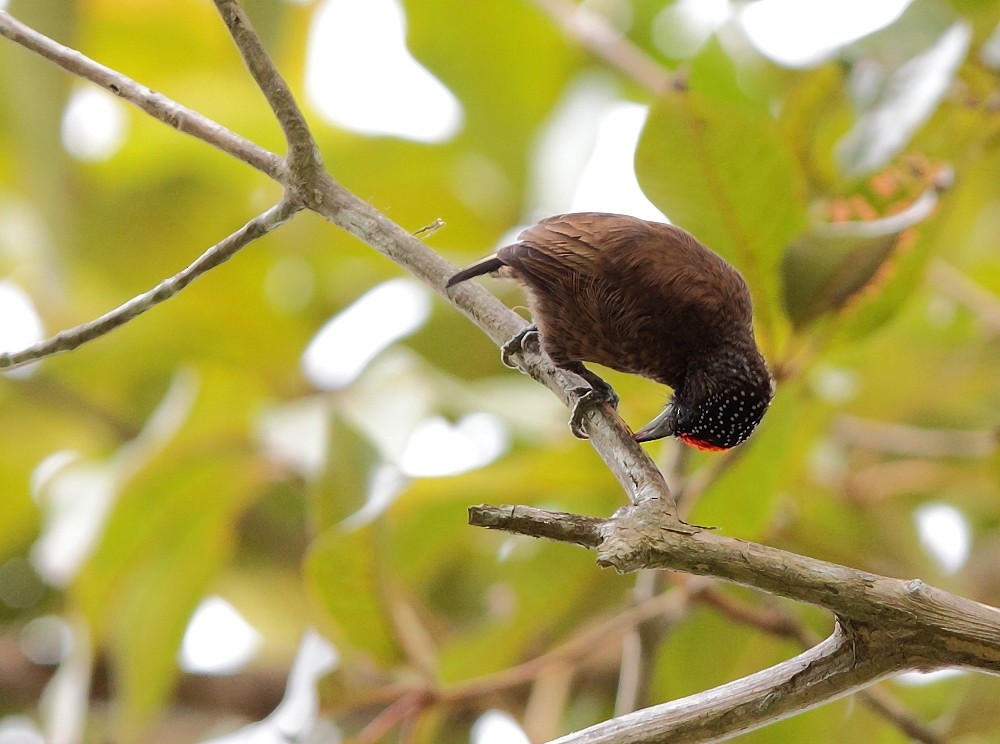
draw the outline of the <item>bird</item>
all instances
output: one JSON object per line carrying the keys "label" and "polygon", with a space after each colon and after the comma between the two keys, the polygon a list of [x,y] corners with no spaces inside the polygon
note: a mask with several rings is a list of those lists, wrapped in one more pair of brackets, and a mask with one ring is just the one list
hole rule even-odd
{"label": "bird", "polygon": [[485,273],[516,280],[525,287],[534,324],[504,345],[504,362],[533,334],[554,365],[582,377],[590,387],[582,391],[571,425],[575,435],[586,438],[581,425],[588,405],[619,402],[616,394],[604,380],[583,365],[585,361],[654,380],[673,389],[663,412],[632,436],[640,443],[672,436],[695,448],[712,451],[727,450],[745,441],[760,423],[774,396],[774,382],[753,334],[751,297],[745,280],[732,265],[680,227],[621,214],[587,212],[554,215],[520,231],[515,242],[449,277],[447,289]]}

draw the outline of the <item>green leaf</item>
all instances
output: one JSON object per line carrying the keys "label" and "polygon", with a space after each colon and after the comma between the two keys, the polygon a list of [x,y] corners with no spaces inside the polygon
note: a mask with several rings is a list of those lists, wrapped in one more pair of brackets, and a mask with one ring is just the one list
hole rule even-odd
{"label": "green leaf", "polygon": [[492,159],[515,184],[521,185],[529,163],[523,154],[537,135],[537,127],[563,92],[567,81],[579,59],[580,51],[552,24],[545,22],[538,9],[524,3],[512,3],[505,0],[437,0],[433,2],[406,0],[407,44],[416,58],[430,69],[463,102],[466,123],[460,138],[465,146]]}
{"label": "green leaf", "polygon": [[903,212],[875,220],[817,225],[794,241],[782,262],[785,308],[795,327],[801,328],[828,312],[839,310],[865,290],[896,255],[902,234],[926,218],[934,209],[939,197],[934,189],[928,191]]}
{"label": "green leaf", "polygon": [[339,415],[335,413],[330,416],[328,451],[325,467],[321,477],[310,491],[309,500],[313,525],[317,533],[327,530],[359,509],[365,504],[374,467],[382,461],[379,454],[367,439]]}
{"label": "green leaf", "polygon": [[367,526],[350,532],[338,527],[331,528],[313,542],[305,561],[304,574],[307,588],[331,633],[335,641],[344,649],[356,648],[367,652],[380,662],[389,664],[396,660],[399,654],[384,597],[382,593],[383,581],[382,551],[376,545],[376,525]]}
{"label": "green leaf", "polygon": [[165,701],[177,673],[176,654],[190,616],[231,554],[236,518],[253,494],[259,472],[246,457],[231,451],[210,451],[171,461],[149,471],[125,489],[101,545],[75,586],[74,595],[97,632],[109,638],[120,710],[121,732],[133,732]]}
{"label": "green leaf", "polygon": [[248,410],[257,407],[256,387],[243,371],[219,365],[204,365],[198,372],[180,376],[139,435],[124,445],[108,464],[121,488],[101,541],[69,591],[72,601],[88,620],[98,641],[108,648],[113,661],[116,699],[120,702],[118,726],[120,738],[127,741],[167,698],[177,672],[176,653],[192,612],[231,555],[235,527],[245,508],[257,495],[262,473],[261,464],[244,439]]}
{"label": "green leaf", "polygon": [[697,91],[672,90],[663,95],[651,109],[636,152],[636,174],[645,193],[672,221],[685,228],[735,265],[743,273],[755,298],[758,317],[765,334],[773,342],[780,329],[778,262],[787,243],[804,225],[805,211],[799,185],[800,173],[776,121],[768,114],[752,106],[709,97]]}
{"label": "green leaf", "polygon": [[867,238],[849,234],[837,234],[816,231],[800,236],[790,247],[781,266],[785,285],[785,307],[795,327],[801,328],[827,312],[841,308],[855,295],[863,289],[893,254],[899,236],[895,234]]}
{"label": "green leaf", "polygon": [[[875,95],[859,103],[860,113],[854,126],[839,142],[838,154],[843,170],[850,176],[856,177],[877,170],[903,149],[917,130],[925,123],[946,95],[968,51],[972,30],[965,22],[955,22],[940,34],[933,45],[885,73],[881,67],[865,66],[863,75],[871,79],[873,68],[878,79],[866,81],[866,90],[876,90]],[[931,24],[936,26],[941,19],[933,18]]]}
{"label": "green leaf", "polygon": [[844,75],[842,67],[832,62],[796,76],[783,102],[778,119],[781,130],[805,173],[813,193],[829,193],[836,190],[841,179],[840,168],[835,156],[835,145],[853,123],[853,111],[844,92]]}

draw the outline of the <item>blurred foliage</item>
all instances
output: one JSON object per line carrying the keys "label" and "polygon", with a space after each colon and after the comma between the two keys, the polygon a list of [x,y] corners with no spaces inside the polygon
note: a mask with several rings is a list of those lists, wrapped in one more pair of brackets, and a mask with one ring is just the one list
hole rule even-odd
{"label": "blurred foliage", "polygon": [[[461,316],[438,300],[423,329],[379,355],[353,383],[335,392],[316,391],[300,370],[301,354],[323,323],[400,269],[314,215],[301,215],[182,293],[109,337],[0,381],[0,642],[6,655],[36,618],[57,614],[88,630],[95,662],[109,671],[110,690],[96,691],[86,723],[89,739],[193,741],[234,722],[205,699],[197,726],[178,722],[178,649],[192,610],[209,594],[223,595],[264,635],[254,668],[287,670],[304,629],[315,626],[338,646],[341,664],[322,684],[322,712],[348,733],[356,732],[417,679],[441,686],[442,698],[413,721],[414,741],[467,741],[474,716],[489,708],[506,708],[536,737],[552,736],[612,715],[621,658],[621,631],[517,680],[504,674],[630,607],[636,581],[599,570],[585,551],[473,530],[465,525],[465,507],[476,502],[519,503],[607,516],[623,501],[617,485],[588,446],[569,436],[565,411],[531,381],[501,367],[494,347]],[[898,577],[918,576],[973,599],[999,604],[1000,455],[990,434],[1000,425],[1000,81],[997,2],[918,0],[896,22],[809,69],[782,69],[746,45],[732,22],[687,61],[656,47],[651,25],[668,0],[588,3],[597,12],[632,11],[627,39],[682,77],[686,84],[656,97],[620,76],[617,96],[652,106],[634,160],[639,183],[656,206],[740,267],[754,292],[761,342],[781,382],[773,408],[754,438],[703,487],[689,518],[736,536]],[[241,164],[126,107],[127,138],[107,162],[79,163],[61,146],[60,127],[68,95],[85,85],[4,39],[0,57],[0,274],[30,296],[49,333],[95,317],[175,272],[277,198],[278,187]],[[446,220],[428,242],[459,265],[489,252],[510,229],[534,217],[539,136],[568,92],[601,65],[528,0],[405,0],[410,51],[462,101],[465,125],[456,137],[437,146],[351,133],[322,122],[302,88],[309,23],[318,5],[255,0],[245,6],[306,110],[333,176],[409,230]],[[9,11],[40,30],[280,153],[280,132],[208,2],[13,0]],[[797,649],[706,606],[696,606],[654,627],[645,704],[701,691],[790,657]],[[460,430],[464,416],[481,410],[499,418],[512,437],[508,453],[483,468],[455,476],[405,477],[397,469],[412,433],[434,415]],[[913,713],[956,743],[995,741],[1000,725],[996,680],[962,675],[919,687],[885,684]],[[903,742],[903,732],[856,701],[840,701],[742,738],[750,742],[832,741]],[[908,64],[957,27],[969,40],[924,122],[890,147],[872,117],[895,122],[902,90],[919,76]],[[47,584],[23,568],[54,530],[59,496],[106,500],[81,565]],[[963,569],[949,574],[920,542],[914,510],[931,503],[949,503],[967,519],[972,550]],[[655,415],[668,393],[647,382],[611,373],[627,421],[637,425]],[[676,484],[697,482],[719,462],[666,441],[653,447]],[[276,449],[264,423],[275,410],[312,423]],[[2,687],[18,683],[0,672],[0,714],[46,715]],[[828,632],[831,620],[811,608],[780,604],[816,633]],[[948,431],[982,432],[984,452],[954,452]],[[878,446],[845,435],[845,415],[868,421]],[[941,451],[910,447],[924,427],[934,428]],[[727,588],[737,600],[769,608],[774,600]],[[573,672],[566,698],[550,680],[557,673]],[[512,305],[524,304],[516,289],[490,283]],[[378,485],[384,501],[365,504]]]}

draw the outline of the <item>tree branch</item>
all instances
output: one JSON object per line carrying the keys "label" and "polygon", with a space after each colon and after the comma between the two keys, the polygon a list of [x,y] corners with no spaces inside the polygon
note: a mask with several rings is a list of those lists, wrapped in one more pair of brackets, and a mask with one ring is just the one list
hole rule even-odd
{"label": "tree branch", "polygon": [[286,169],[282,158],[243,138],[208,118],[140,84],[121,73],[101,65],[77,51],[64,46],[26,26],[5,11],[0,11],[0,34],[31,51],[49,60],[68,72],[90,81],[141,109],[154,118],[180,131],[203,141],[263,172],[278,181],[284,181]]}
{"label": "tree branch", "polygon": [[197,259],[183,270],[111,311],[91,321],[63,331],[41,342],[16,352],[0,352],[0,369],[11,369],[60,352],[69,351],[112,331],[159,304],[171,298],[200,276],[226,261],[245,246],[275,229],[302,208],[288,200],[283,200],[274,206],[251,220],[238,230],[207,250]]}
{"label": "tree branch", "polygon": [[967,309],[977,315],[984,327],[994,336],[1000,333],[1000,297],[981,284],[941,259],[936,259],[930,263],[927,273],[933,285],[958,304],[964,305]]}
{"label": "tree branch", "polygon": [[519,506],[479,506],[470,508],[470,524],[589,546],[597,540],[598,563],[625,572],[645,568],[663,568],[716,577],[828,609],[838,617],[838,630],[834,636],[794,659],[732,683],[690,697],[630,714],[558,740],[560,744],[595,744],[599,742],[654,742],[668,736],[703,742],[757,728],[813,706],[867,686],[890,674],[917,669],[924,671],[951,666],[964,666],[1000,674],[1000,610],[947,593],[918,581],[892,579],[693,528],[686,531],[665,527],[658,504],[649,501],[620,509],[614,517],[604,520],[574,515],[562,532],[551,524],[564,518],[559,513]]}
{"label": "tree branch", "polygon": [[679,529],[663,517],[662,506],[653,500],[621,508],[608,520],[574,516],[573,525],[558,537],[550,522],[563,518],[560,513],[520,506],[476,506],[470,508],[470,525],[588,545],[597,540],[597,563],[624,573],[644,568],[672,569],[698,575],[709,575],[791,599],[811,603],[857,623],[881,623],[952,638],[951,655],[945,661],[950,665],[969,664],[985,671],[1000,673],[1000,610],[947,593],[917,580],[893,579],[688,526]]}
{"label": "tree branch", "polygon": [[[290,189],[289,199],[298,201],[375,248],[431,287],[470,318],[500,346],[525,327],[524,320],[479,286],[466,283],[446,293],[443,285],[455,271],[455,267],[361,199],[344,189],[323,169],[315,143],[285,83],[273,65],[235,0],[217,0],[217,5],[256,81],[280,120],[289,143],[292,164],[238,136],[205,117],[68,48],[21,24],[6,11],[0,11],[0,33],[71,72],[91,81],[132,102],[157,119],[201,139],[267,173]],[[664,479],[647,454],[632,439],[630,430],[612,410],[595,408],[589,412],[584,425],[593,445],[618,479],[634,504],[648,497],[672,504],[672,497]],[[69,349],[118,327],[148,308],[148,298],[173,282],[169,280],[96,321],[63,332],[26,350],[0,355],[0,370]],[[522,370],[555,392],[568,405],[575,405],[573,390],[581,384],[568,373],[557,369],[540,353],[526,350],[512,357]]]}
{"label": "tree branch", "polygon": [[215,0],[216,5],[247,67],[275,115],[284,133],[289,149],[288,160],[291,173],[299,183],[307,182],[323,168],[322,159],[307,122],[283,77],[276,68],[242,8],[236,0]]}
{"label": "tree branch", "polygon": [[992,456],[1000,444],[1000,432],[988,430],[945,430],[874,421],[844,414],[837,417],[834,424],[834,437],[843,443],[870,450],[898,455],[928,459],[954,458],[969,459],[980,459]]}
{"label": "tree branch", "polygon": [[[695,586],[689,577],[684,577],[684,586],[690,586],[692,599],[713,607],[729,619],[752,627],[774,636],[794,641],[804,648],[808,648],[819,642],[820,638],[806,628],[798,618],[785,610],[776,608],[762,609],[719,590],[715,584],[706,580]],[[892,723],[911,738],[924,744],[943,744],[943,738],[911,713],[896,699],[883,689],[872,687],[858,692],[858,697],[876,713]]]}
{"label": "tree branch", "polygon": [[[524,320],[479,286],[465,284],[446,293],[445,284],[456,268],[411,234],[338,184],[322,167],[313,168],[306,165],[322,165],[318,160],[292,164],[293,178],[304,182],[303,190],[310,193],[306,205],[333,223],[364,241],[423,281],[477,324],[499,346],[526,328]],[[235,0],[215,0],[248,66],[282,124],[291,147],[315,152],[315,143],[297,106]],[[633,458],[644,461],[639,479],[627,473],[633,462],[623,460],[611,468],[635,500],[645,491],[669,499],[669,491],[658,470],[631,437],[631,433],[616,414],[594,410],[584,424],[599,450],[612,451],[614,440],[627,443]],[[567,404],[575,403],[571,392],[578,382],[567,379],[568,373],[557,369],[539,353],[525,350],[512,356],[522,370],[554,391]]]}
{"label": "tree branch", "polygon": [[612,26],[604,17],[585,7],[579,6],[567,0],[535,0],[535,4],[552,18],[568,35],[601,59],[656,94],[681,84],[680,79],[667,72],[662,65],[628,40],[623,34]]}
{"label": "tree branch", "polygon": [[708,691],[631,713],[557,739],[550,744],[645,744],[664,741],[715,742],[751,731],[855,691],[896,671],[897,662],[892,653],[895,646],[877,633],[867,630],[860,632],[839,627],[831,637],[800,655],[780,664]]}

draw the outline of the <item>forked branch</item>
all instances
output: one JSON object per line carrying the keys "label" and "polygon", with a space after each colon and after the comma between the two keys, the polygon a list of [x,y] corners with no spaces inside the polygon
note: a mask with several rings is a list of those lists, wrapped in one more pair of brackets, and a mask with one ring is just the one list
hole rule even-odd
{"label": "forked branch", "polygon": [[756,728],[873,684],[888,675],[911,670],[927,671],[960,665],[1000,675],[1000,610],[944,592],[917,580],[907,581],[884,577],[694,528],[679,528],[654,500],[622,508],[608,520],[517,506],[479,506],[470,508],[470,524],[585,546],[596,551],[598,563],[625,572],[646,568],[661,568],[711,576],[826,608],[837,617],[837,630],[829,639],[791,660],[729,684],[693,696],[632,713],[558,740],[561,744],[594,744],[601,742],[649,742],[666,740],[713,741]]}

